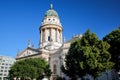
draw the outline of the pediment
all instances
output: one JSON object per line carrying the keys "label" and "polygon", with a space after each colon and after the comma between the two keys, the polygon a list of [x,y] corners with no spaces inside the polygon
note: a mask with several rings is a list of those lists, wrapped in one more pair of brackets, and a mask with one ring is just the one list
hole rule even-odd
{"label": "pediment", "polygon": [[38,54],[38,51],[36,49],[26,48],[26,49],[17,55],[17,59],[18,58],[26,57],[31,55]]}

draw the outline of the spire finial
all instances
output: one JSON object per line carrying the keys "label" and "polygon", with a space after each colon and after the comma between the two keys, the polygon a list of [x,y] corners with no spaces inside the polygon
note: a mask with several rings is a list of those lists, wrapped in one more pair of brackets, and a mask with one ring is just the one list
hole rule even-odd
{"label": "spire finial", "polygon": [[17,55],[18,56],[20,52],[20,51],[18,48]]}
{"label": "spire finial", "polygon": [[28,47],[31,47],[31,43],[29,39],[28,42]]}
{"label": "spire finial", "polygon": [[66,37],[64,37],[63,40],[63,42],[66,42]]}
{"label": "spire finial", "polygon": [[53,4],[50,4],[50,8],[53,9]]}

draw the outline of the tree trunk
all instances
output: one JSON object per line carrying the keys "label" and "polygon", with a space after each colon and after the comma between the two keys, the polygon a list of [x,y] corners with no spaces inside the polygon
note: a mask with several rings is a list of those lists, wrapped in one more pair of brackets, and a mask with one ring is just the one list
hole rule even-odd
{"label": "tree trunk", "polygon": [[77,80],[76,76],[73,76],[71,80]]}
{"label": "tree trunk", "polygon": [[85,80],[84,77],[81,77],[81,80]]}
{"label": "tree trunk", "polygon": [[95,78],[94,76],[94,80],[98,80]]}

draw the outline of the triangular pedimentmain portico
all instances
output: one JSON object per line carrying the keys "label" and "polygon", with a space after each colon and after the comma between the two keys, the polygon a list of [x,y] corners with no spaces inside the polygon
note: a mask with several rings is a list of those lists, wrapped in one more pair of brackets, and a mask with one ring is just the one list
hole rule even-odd
{"label": "triangular pedimentmain portico", "polygon": [[24,58],[30,57],[33,56],[41,54],[40,53],[40,51],[36,49],[29,47],[26,48],[26,49],[19,53],[17,55],[16,59],[18,60]]}

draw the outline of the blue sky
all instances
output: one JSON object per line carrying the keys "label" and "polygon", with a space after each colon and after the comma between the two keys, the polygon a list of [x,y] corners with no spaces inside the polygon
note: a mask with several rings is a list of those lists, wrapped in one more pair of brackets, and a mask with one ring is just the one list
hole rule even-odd
{"label": "blue sky", "polygon": [[68,40],[71,39],[72,36],[76,34],[84,34],[87,29],[89,28],[91,31],[92,32],[96,33],[99,38],[100,39],[101,39],[107,34],[118,27],[119,25],[120,27],[120,0],[0,0],[0,55],[4,55],[9,56],[16,57],[18,49],[21,51],[22,51],[27,47],[28,41],[29,40],[31,40],[31,43],[34,44],[35,48],[38,48],[39,38],[40,37],[39,30],[40,25],[46,11],[50,8],[50,4],[52,3],[53,4],[53,8],[58,12],[63,28],[63,36],[65,36],[67,41]]}

